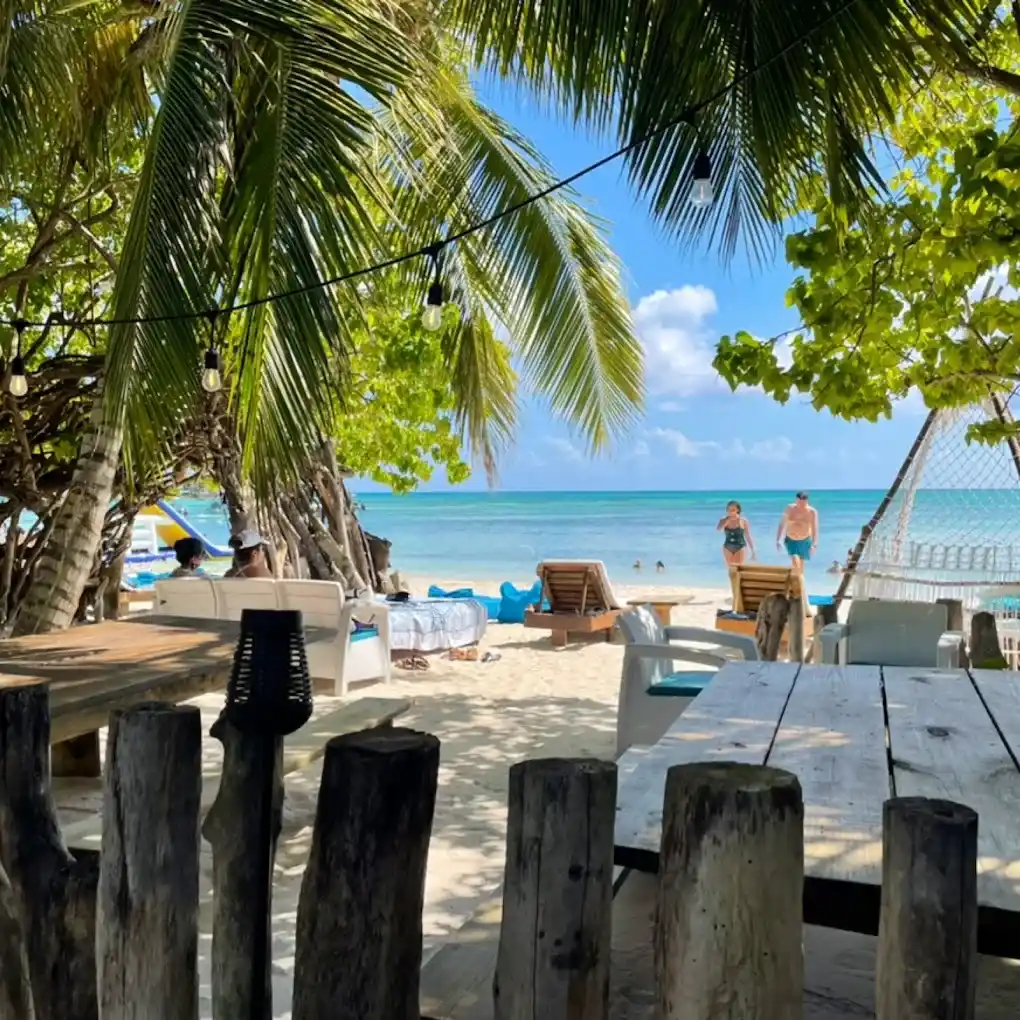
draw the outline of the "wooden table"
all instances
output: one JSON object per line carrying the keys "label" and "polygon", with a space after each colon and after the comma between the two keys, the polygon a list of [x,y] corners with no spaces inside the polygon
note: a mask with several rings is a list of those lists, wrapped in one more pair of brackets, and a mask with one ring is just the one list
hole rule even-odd
{"label": "wooden table", "polygon": [[672,609],[676,606],[689,604],[693,599],[692,595],[667,596],[657,595],[647,597],[628,600],[627,605],[633,607],[651,605],[664,626],[670,626]]}
{"label": "wooden table", "polygon": [[800,777],[805,803],[805,922],[869,934],[877,933],[881,877],[883,801],[893,795],[943,798],[969,805],[979,813],[979,951],[993,955],[1020,958],[1020,673],[864,666],[802,666],[791,663],[729,663],[654,747],[629,749],[621,758],[616,833],[616,864],[644,871],[657,870],[666,770],[677,762],[732,761],[785,768]]}
{"label": "wooden table", "polygon": [[99,775],[98,730],[107,725],[110,711],[153,700],[180,702],[226,686],[240,627],[239,622],[143,616],[132,619],[79,626],[61,632],[0,641],[0,686],[32,680],[49,681],[54,775]]}

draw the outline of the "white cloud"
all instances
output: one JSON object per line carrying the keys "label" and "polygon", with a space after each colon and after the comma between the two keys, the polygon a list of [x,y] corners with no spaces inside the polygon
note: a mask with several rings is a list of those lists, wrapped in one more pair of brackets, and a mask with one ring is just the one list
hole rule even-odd
{"label": "white cloud", "polygon": [[635,328],[644,348],[646,380],[649,392],[687,397],[701,394],[727,391],[728,387],[712,366],[715,334],[707,328],[707,321],[718,309],[715,293],[709,288],[701,285],[686,285],[669,291],[660,290],[641,298],[634,310]]}
{"label": "white cloud", "polygon": [[639,440],[635,445],[632,451],[632,456],[636,458],[641,458],[649,456],[650,450],[648,443],[643,440]]}
{"label": "white cloud", "polygon": [[[716,296],[711,289],[702,285],[685,285],[669,291],[659,290],[640,299],[633,313],[636,331],[645,351],[645,372],[648,391],[653,394],[683,397],[733,392],[713,366],[718,332],[707,322],[718,310]],[[792,349],[788,338],[775,344],[777,360],[782,368],[789,368],[792,363]],[[678,401],[665,399],[656,406],[662,413],[674,413],[683,409]],[[738,392],[760,391],[760,387],[742,388]]]}
{"label": "white cloud", "polygon": [[568,440],[563,438],[556,437],[546,439],[546,445],[556,454],[562,459],[574,462],[579,462],[583,460],[583,454]]}
{"label": "white cloud", "polygon": [[794,447],[793,442],[787,437],[781,436],[765,440],[756,441],[748,445],[739,439],[726,443],[692,440],[679,430],[662,428],[656,428],[649,431],[649,437],[659,441],[672,449],[675,455],[680,458],[697,458],[710,455],[725,460],[745,459],[777,463],[790,461]]}

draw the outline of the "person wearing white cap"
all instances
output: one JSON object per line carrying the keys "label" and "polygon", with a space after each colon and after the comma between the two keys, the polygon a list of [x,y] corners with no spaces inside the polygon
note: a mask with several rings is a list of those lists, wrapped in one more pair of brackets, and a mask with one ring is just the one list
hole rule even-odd
{"label": "person wearing white cap", "polygon": [[264,539],[254,530],[245,530],[231,537],[228,544],[234,551],[234,564],[225,576],[238,579],[259,578],[272,578],[273,574],[269,568],[266,555]]}

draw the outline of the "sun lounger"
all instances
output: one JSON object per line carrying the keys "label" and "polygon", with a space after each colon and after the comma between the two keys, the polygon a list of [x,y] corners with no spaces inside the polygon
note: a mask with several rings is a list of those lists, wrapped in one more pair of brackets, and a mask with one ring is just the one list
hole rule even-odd
{"label": "sun lounger", "polygon": [[529,610],[525,616],[524,626],[550,630],[552,643],[556,647],[565,646],[570,634],[588,635],[604,632],[607,638],[622,608],[614,593],[604,565],[601,561],[560,560],[542,562],[537,569],[544,597],[550,609]]}
{"label": "sun lounger", "polygon": [[[790,568],[755,564],[746,564],[729,568],[732,592],[732,610],[719,610],[716,617],[716,630],[754,637],[756,632],[757,614],[762,601],[770,594],[779,594],[789,598],[798,596],[802,589],[802,577]],[[780,655],[785,655],[788,648],[788,635],[785,631],[780,647]],[[807,616],[809,611],[807,598],[802,598],[803,611]]]}

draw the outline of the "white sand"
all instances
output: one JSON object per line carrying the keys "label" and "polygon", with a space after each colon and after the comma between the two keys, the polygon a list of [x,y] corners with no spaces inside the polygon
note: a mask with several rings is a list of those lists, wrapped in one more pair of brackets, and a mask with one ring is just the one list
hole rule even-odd
{"label": "white sand", "polygon": [[[500,654],[500,660],[490,663],[453,661],[434,655],[426,672],[397,672],[395,685],[370,685],[352,695],[412,697],[415,706],[400,724],[437,734],[442,743],[442,765],[429,863],[424,920],[426,958],[471,917],[501,882],[504,859],[507,778],[510,765],[529,757],[562,756],[612,757],[615,749],[615,725],[622,647],[604,642],[576,644],[553,650],[546,633],[514,625],[490,625],[483,649]],[[287,796],[274,895],[274,1017],[288,1019],[298,895],[313,822],[319,767],[287,779]],[[869,951],[874,940],[824,933],[809,940],[812,980],[818,988],[809,995],[807,1016],[833,1020],[872,1016]],[[649,959],[643,930],[645,903],[638,897],[625,915],[621,900],[620,924],[626,936],[614,982],[615,1020],[638,1020],[648,1013]],[[691,603],[674,609],[673,623],[712,627],[716,609],[726,604],[729,593],[722,590],[664,588],[653,583],[621,585],[616,594],[623,600],[655,593],[693,595]],[[209,906],[207,889],[212,865],[205,847],[202,925],[203,1016],[210,1016],[208,993]],[[97,805],[96,788],[85,789],[62,785],[57,796],[66,818]],[[446,588],[472,586],[480,593],[497,593],[499,583],[410,577],[412,592],[423,595],[432,580]],[[211,695],[198,700],[208,725],[215,718],[222,698]],[[219,744],[207,740],[205,769],[214,770],[219,757]],[[338,703],[323,698],[316,711],[329,712]],[[982,1020],[998,1019],[999,1013],[982,1012]]]}

